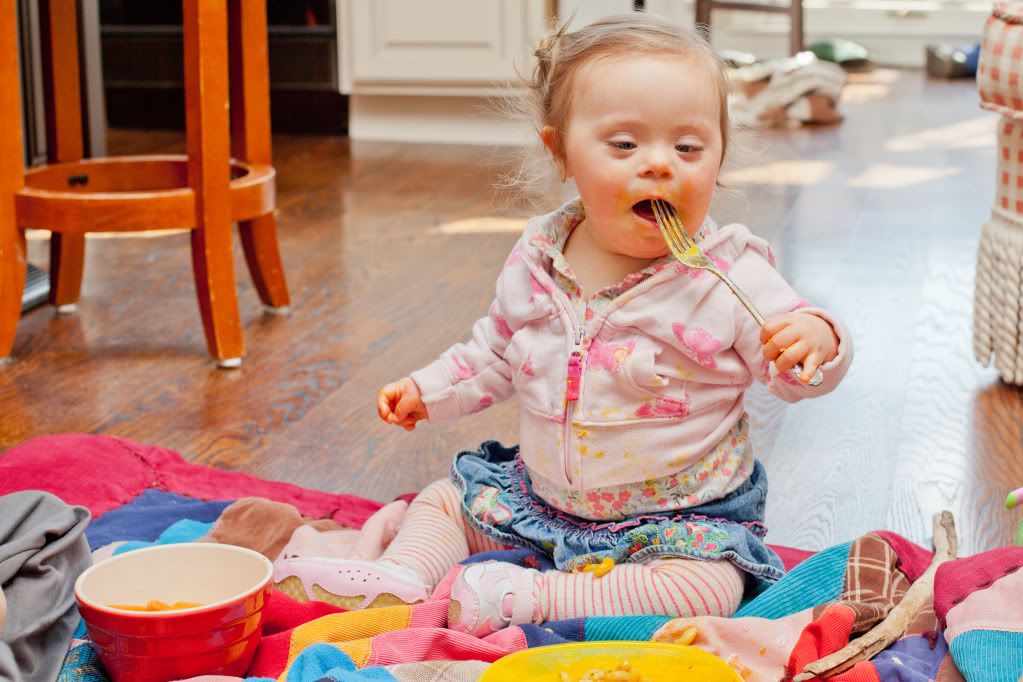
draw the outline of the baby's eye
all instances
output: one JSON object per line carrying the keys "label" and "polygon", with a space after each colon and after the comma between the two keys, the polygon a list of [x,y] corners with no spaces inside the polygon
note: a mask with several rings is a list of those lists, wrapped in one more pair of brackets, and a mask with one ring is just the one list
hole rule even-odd
{"label": "baby's eye", "polygon": [[636,145],[634,142],[625,140],[614,140],[609,143],[612,147],[621,151],[630,151],[636,149]]}
{"label": "baby's eye", "polygon": [[699,151],[700,147],[696,145],[692,144],[680,143],[675,146],[676,151],[683,154],[691,153]]}

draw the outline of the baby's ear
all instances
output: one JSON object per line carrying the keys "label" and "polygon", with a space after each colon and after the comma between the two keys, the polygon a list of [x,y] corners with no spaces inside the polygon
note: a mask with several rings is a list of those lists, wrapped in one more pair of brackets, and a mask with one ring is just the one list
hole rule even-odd
{"label": "baby's ear", "polygon": [[539,132],[540,137],[544,145],[551,155],[553,160],[558,167],[562,182],[567,178],[566,166],[561,139],[556,129],[551,126],[544,126]]}

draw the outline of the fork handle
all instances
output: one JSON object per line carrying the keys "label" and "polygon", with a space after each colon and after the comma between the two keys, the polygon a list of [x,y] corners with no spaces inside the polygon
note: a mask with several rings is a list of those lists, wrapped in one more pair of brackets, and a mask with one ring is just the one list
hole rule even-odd
{"label": "fork handle", "polygon": [[720,273],[722,280],[730,289],[752,316],[759,326],[763,326],[766,320],[749,297],[735,285],[729,277],[723,273]]}
{"label": "fork handle", "polygon": [[[807,383],[807,385],[814,387],[820,385],[824,380],[824,376],[822,370],[818,367],[815,371],[815,373]],[[802,363],[797,363],[789,372],[798,379],[799,379],[803,371]]]}
{"label": "fork handle", "polygon": [[[749,297],[724,273],[716,268],[713,270],[728,287],[757,322],[759,326],[763,326],[766,320]],[[817,386],[823,383],[824,378],[822,370],[818,367],[810,380],[806,383],[810,386]],[[790,375],[801,381],[801,376],[803,372],[802,363],[798,363],[790,369]]]}

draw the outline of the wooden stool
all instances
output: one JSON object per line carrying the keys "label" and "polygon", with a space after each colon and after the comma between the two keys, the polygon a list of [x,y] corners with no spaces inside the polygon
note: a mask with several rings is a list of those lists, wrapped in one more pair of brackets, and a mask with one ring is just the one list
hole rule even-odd
{"label": "wooden stool", "polygon": [[789,45],[790,54],[794,55],[804,49],[803,18],[802,0],[790,0],[789,5],[761,4],[762,3],[721,0],[696,0],[695,7],[695,17],[696,24],[705,26],[708,39],[710,38],[711,16],[712,10],[718,9],[729,10],[742,10],[769,13],[783,13],[788,15],[790,20]]}
{"label": "wooden stool", "polygon": [[0,359],[11,354],[26,273],[25,228],[51,229],[50,302],[60,310],[75,306],[80,294],[86,232],[190,228],[195,284],[209,352],[221,367],[238,367],[244,351],[232,256],[232,223],[237,221],[247,264],[262,302],[272,312],[286,312],[289,298],[277,243],[275,219],[275,172],[271,162],[266,12],[265,0],[183,0],[184,67],[187,155],[83,158],[78,48],[77,0],[39,0],[43,39],[48,165],[24,170],[23,159],[15,2],[0,2],[0,228]]}

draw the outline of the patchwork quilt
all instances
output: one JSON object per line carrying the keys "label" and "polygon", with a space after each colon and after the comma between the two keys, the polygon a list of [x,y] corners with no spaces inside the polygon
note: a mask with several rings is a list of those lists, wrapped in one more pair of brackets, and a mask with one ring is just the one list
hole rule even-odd
{"label": "patchwork quilt", "polygon": [[[415,605],[352,611],[321,601],[300,601],[276,590],[267,605],[264,638],[245,679],[297,682],[476,680],[491,662],[516,650],[566,642],[612,640],[690,641],[695,626],[694,645],[728,660],[748,682],[788,680],[802,672],[803,666],[838,650],[884,620],[931,564],[933,553],[891,532],[877,531],[816,553],[777,547],[789,570],[782,580],[745,601],[733,618],[598,617],[512,627],[481,639],[446,629],[447,602],[443,598]],[[386,505],[354,496],[333,494],[189,463],[171,450],[104,436],[69,435],[34,438],[0,456],[0,495],[21,490],[46,490],[70,504],[86,506],[93,516],[85,534],[96,559],[155,543],[222,541],[251,547],[275,560],[296,528],[351,529],[346,541],[364,554],[387,540],[386,528],[367,519],[380,518]],[[914,682],[935,681],[1021,682],[1023,667],[1023,548],[1007,547],[948,562],[938,568],[933,593],[900,638],[879,653],[830,679],[848,682]],[[82,626],[68,647],[59,681],[104,681],[108,679]],[[520,549],[470,559],[496,558],[534,566],[543,560]],[[250,513],[253,508],[276,510],[268,515]],[[207,681],[242,679],[206,676]]]}

